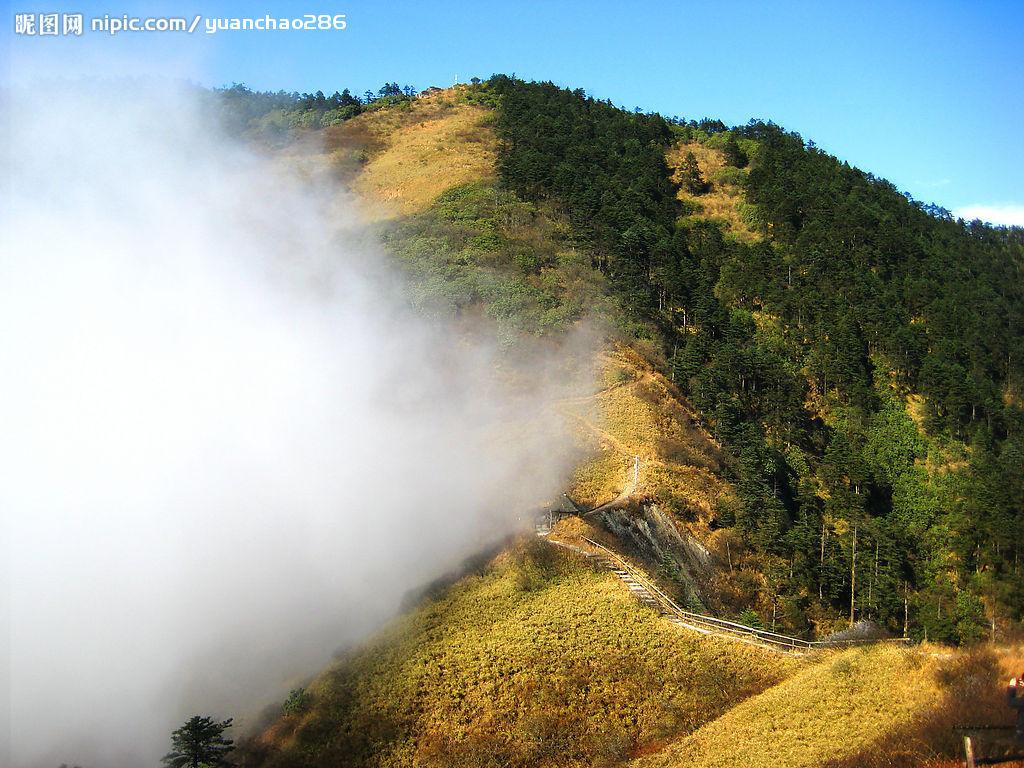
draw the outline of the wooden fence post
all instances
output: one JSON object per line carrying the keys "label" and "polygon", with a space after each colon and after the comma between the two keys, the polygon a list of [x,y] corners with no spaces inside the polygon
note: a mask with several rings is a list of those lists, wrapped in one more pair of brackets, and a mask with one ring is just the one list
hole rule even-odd
{"label": "wooden fence post", "polygon": [[976,768],[973,746],[971,737],[968,735],[964,735],[964,744],[965,762],[966,768]]}

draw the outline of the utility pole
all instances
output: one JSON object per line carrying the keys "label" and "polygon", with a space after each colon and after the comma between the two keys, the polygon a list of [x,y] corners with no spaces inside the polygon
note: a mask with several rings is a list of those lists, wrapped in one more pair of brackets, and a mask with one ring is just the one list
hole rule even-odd
{"label": "utility pole", "polygon": [[638,484],[639,458],[638,454],[634,459],[634,479],[633,484],[634,488],[634,492],[636,491]]}

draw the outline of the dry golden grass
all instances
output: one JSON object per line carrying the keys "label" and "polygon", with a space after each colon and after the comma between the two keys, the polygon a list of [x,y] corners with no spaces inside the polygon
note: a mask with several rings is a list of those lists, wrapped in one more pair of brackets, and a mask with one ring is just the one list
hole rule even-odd
{"label": "dry golden grass", "polygon": [[366,646],[334,665],[309,687],[312,700],[307,712],[282,717],[243,748],[244,764],[283,768],[315,768],[331,766],[546,766],[562,768],[621,764],[631,753],[690,732],[745,699],[781,681],[802,666],[799,661],[750,646],[719,642],[679,629],[636,601],[620,581],[604,570],[591,569],[578,557],[531,537],[498,558],[480,573],[464,578],[444,594],[399,619]]}
{"label": "dry golden grass", "polygon": [[923,396],[915,393],[909,395],[906,399],[906,407],[908,415],[922,433],[925,433],[925,402]]}
{"label": "dry golden grass", "polygon": [[[696,158],[702,174],[709,184],[709,190],[701,195],[695,196],[682,189],[678,192],[678,199],[688,203],[696,203],[702,210],[694,216],[716,220],[724,225],[726,231],[742,241],[751,242],[760,239],[759,235],[748,226],[741,213],[741,204],[745,203],[744,191],[735,185],[716,180],[716,175],[727,167],[722,152],[697,142],[675,144],[666,152],[666,161],[673,172],[674,180],[679,181],[679,169],[687,153],[692,151]],[[739,173],[747,173],[745,168]]]}
{"label": "dry golden grass", "polygon": [[[744,766],[857,768],[949,763],[951,725],[961,721],[1002,722],[1007,716],[992,679],[1024,665],[1019,648],[999,656],[876,648],[798,661],[746,646],[699,637],[672,626],[635,602],[618,580],[534,542],[500,556],[492,565],[403,617],[371,642],[324,673],[311,688],[314,703],[306,713],[281,718],[247,748],[251,762],[284,768],[337,765],[514,766]],[[579,441],[592,456],[575,471],[573,497],[590,506],[610,500],[626,487],[634,454],[643,460],[637,496],[655,501],[681,519],[707,520],[724,501],[736,502],[731,488],[719,477],[724,455],[673,386],[636,351],[620,346],[607,349],[598,359],[601,393],[562,405],[579,427]],[[400,215],[425,209],[447,188],[494,176],[494,145],[486,111],[460,102],[448,91],[402,108],[370,113],[327,131],[327,149],[337,168],[348,169],[357,190],[385,208],[377,215]],[[721,218],[737,238],[754,239],[739,215],[740,190],[713,182],[711,191],[699,199],[706,216]],[[674,166],[691,149],[710,179],[723,164],[719,151],[696,144],[671,149],[669,159]],[[724,563],[730,558],[729,532],[696,527]],[[603,537],[582,519],[559,522],[556,535]]]}
{"label": "dry golden grass", "polygon": [[372,219],[385,219],[422,212],[444,191],[464,183],[494,179],[496,140],[489,124],[491,112],[481,107],[458,102],[459,93],[450,91],[411,101],[407,106],[368,112],[326,131],[326,142],[338,165],[345,165],[346,153],[360,153],[363,162],[353,182],[353,189],[367,201],[367,216]]}
{"label": "dry golden grass", "polygon": [[[955,758],[962,751],[962,732],[956,730],[956,726],[1010,726],[1014,718],[1004,699],[1005,684],[1011,676],[1020,674],[1024,660],[1021,646],[994,647],[983,645],[964,650],[925,646],[922,651],[928,655],[931,675],[939,689],[939,694],[924,711],[899,728],[885,730],[858,754],[826,763],[827,768],[912,768],[919,766],[938,768],[942,766],[963,765],[963,761]],[[978,754],[982,755],[994,745],[990,734],[987,740],[983,735],[977,744]],[[1009,767],[1020,762],[1003,764]]]}
{"label": "dry golden grass", "polygon": [[[578,467],[572,479],[571,496],[588,507],[610,500],[625,488],[634,456],[641,456],[640,495],[658,501],[686,517],[711,517],[721,497],[731,493],[718,476],[722,451],[698,425],[695,414],[689,411],[671,385],[636,352],[621,346],[602,356],[598,365],[606,386],[594,400],[567,408],[579,427],[579,444],[592,458]],[[362,153],[365,160],[354,177],[353,188],[366,200],[369,217],[382,219],[424,211],[443,191],[467,182],[493,179],[496,147],[488,110],[461,102],[457,88],[413,101],[408,107],[369,112],[327,131],[327,147],[341,167],[353,152]],[[692,146],[709,174],[722,167],[721,152],[696,144]],[[737,189],[715,183],[704,201],[728,200],[732,212]],[[670,159],[678,155],[678,147],[670,151]]]}
{"label": "dry golden grass", "polygon": [[991,651],[958,652],[947,649],[908,649],[884,645],[835,653],[761,694],[739,704],[729,712],[656,755],[634,762],[630,768],[721,767],[768,768],[909,766],[950,759],[958,746],[951,727],[964,717],[976,724],[1002,716],[1000,669]]}
{"label": "dry golden grass", "polygon": [[592,506],[611,500],[628,486],[633,468],[633,456],[640,456],[640,471],[635,496],[660,503],[670,512],[685,520],[710,518],[723,497],[732,492],[719,475],[723,458],[720,446],[699,426],[696,416],[671,384],[638,353],[627,347],[619,345],[604,351],[597,357],[598,379],[604,386],[593,398],[576,400],[564,406],[567,413],[577,423],[579,444],[590,451],[590,459],[579,465],[574,476],[570,495],[580,503]]}
{"label": "dry golden grass", "polygon": [[632,463],[628,457],[606,442],[600,442],[581,435],[581,440],[586,440],[590,445],[588,452],[591,458],[576,467],[570,480],[570,496],[576,503],[588,508],[595,507],[617,496],[625,488],[626,477],[631,468]]}

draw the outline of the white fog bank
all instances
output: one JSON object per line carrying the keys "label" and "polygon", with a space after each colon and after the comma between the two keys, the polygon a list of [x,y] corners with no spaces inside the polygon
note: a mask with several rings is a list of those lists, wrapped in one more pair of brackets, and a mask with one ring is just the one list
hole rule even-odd
{"label": "white fog bank", "polygon": [[568,392],[566,352],[537,353],[529,370],[495,375],[501,358],[491,345],[418,317],[405,306],[401,283],[341,192],[291,176],[279,165],[223,136],[184,89],[123,84],[39,88],[10,97],[11,133],[3,163],[11,194],[0,224],[0,501],[9,592],[10,727],[13,768],[55,767],[63,762],[97,768],[156,765],[169,746],[169,733],[193,712],[224,717],[254,712],[324,665],[337,647],[359,640],[395,611],[402,595],[522,525],[516,514],[558,493],[569,464],[568,439],[545,407]]}

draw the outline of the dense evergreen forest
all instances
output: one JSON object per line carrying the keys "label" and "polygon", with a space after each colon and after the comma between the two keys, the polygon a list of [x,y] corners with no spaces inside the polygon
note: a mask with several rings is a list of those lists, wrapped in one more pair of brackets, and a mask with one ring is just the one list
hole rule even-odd
{"label": "dense evergreen forest", "polygon": [[[850,167],[771,123],[755,122],[729,130],[718,121],[689,122],[623,110],[575,91],[495,75],[481,90],[497,108],[502,181],[524,198],[559,200],[625,307],[661,341],[672,377],[705,415],[709,426],[736,458],[730,470],[743,502],[737,509],[722,509],[714,524],[736,527],[758,559],[784,612],[800,616],[817,599],[858,618],[870,618],[922,637],[965,642],[985,635],[998,619],[1020,619],[1024,601],[1019,558],[1024,528],[1024,279],[1024,232],[950,220],[948,211],[915,203],[886,182]],[[751,167],[744,179],[748,218],[761,235],[753,244],[732,237],[712,220],[689,216],[665,159],[666,148],[675,142],[715,141],[731,165]],[[682,182],[697,194],[704,182],[690,154]]]}

